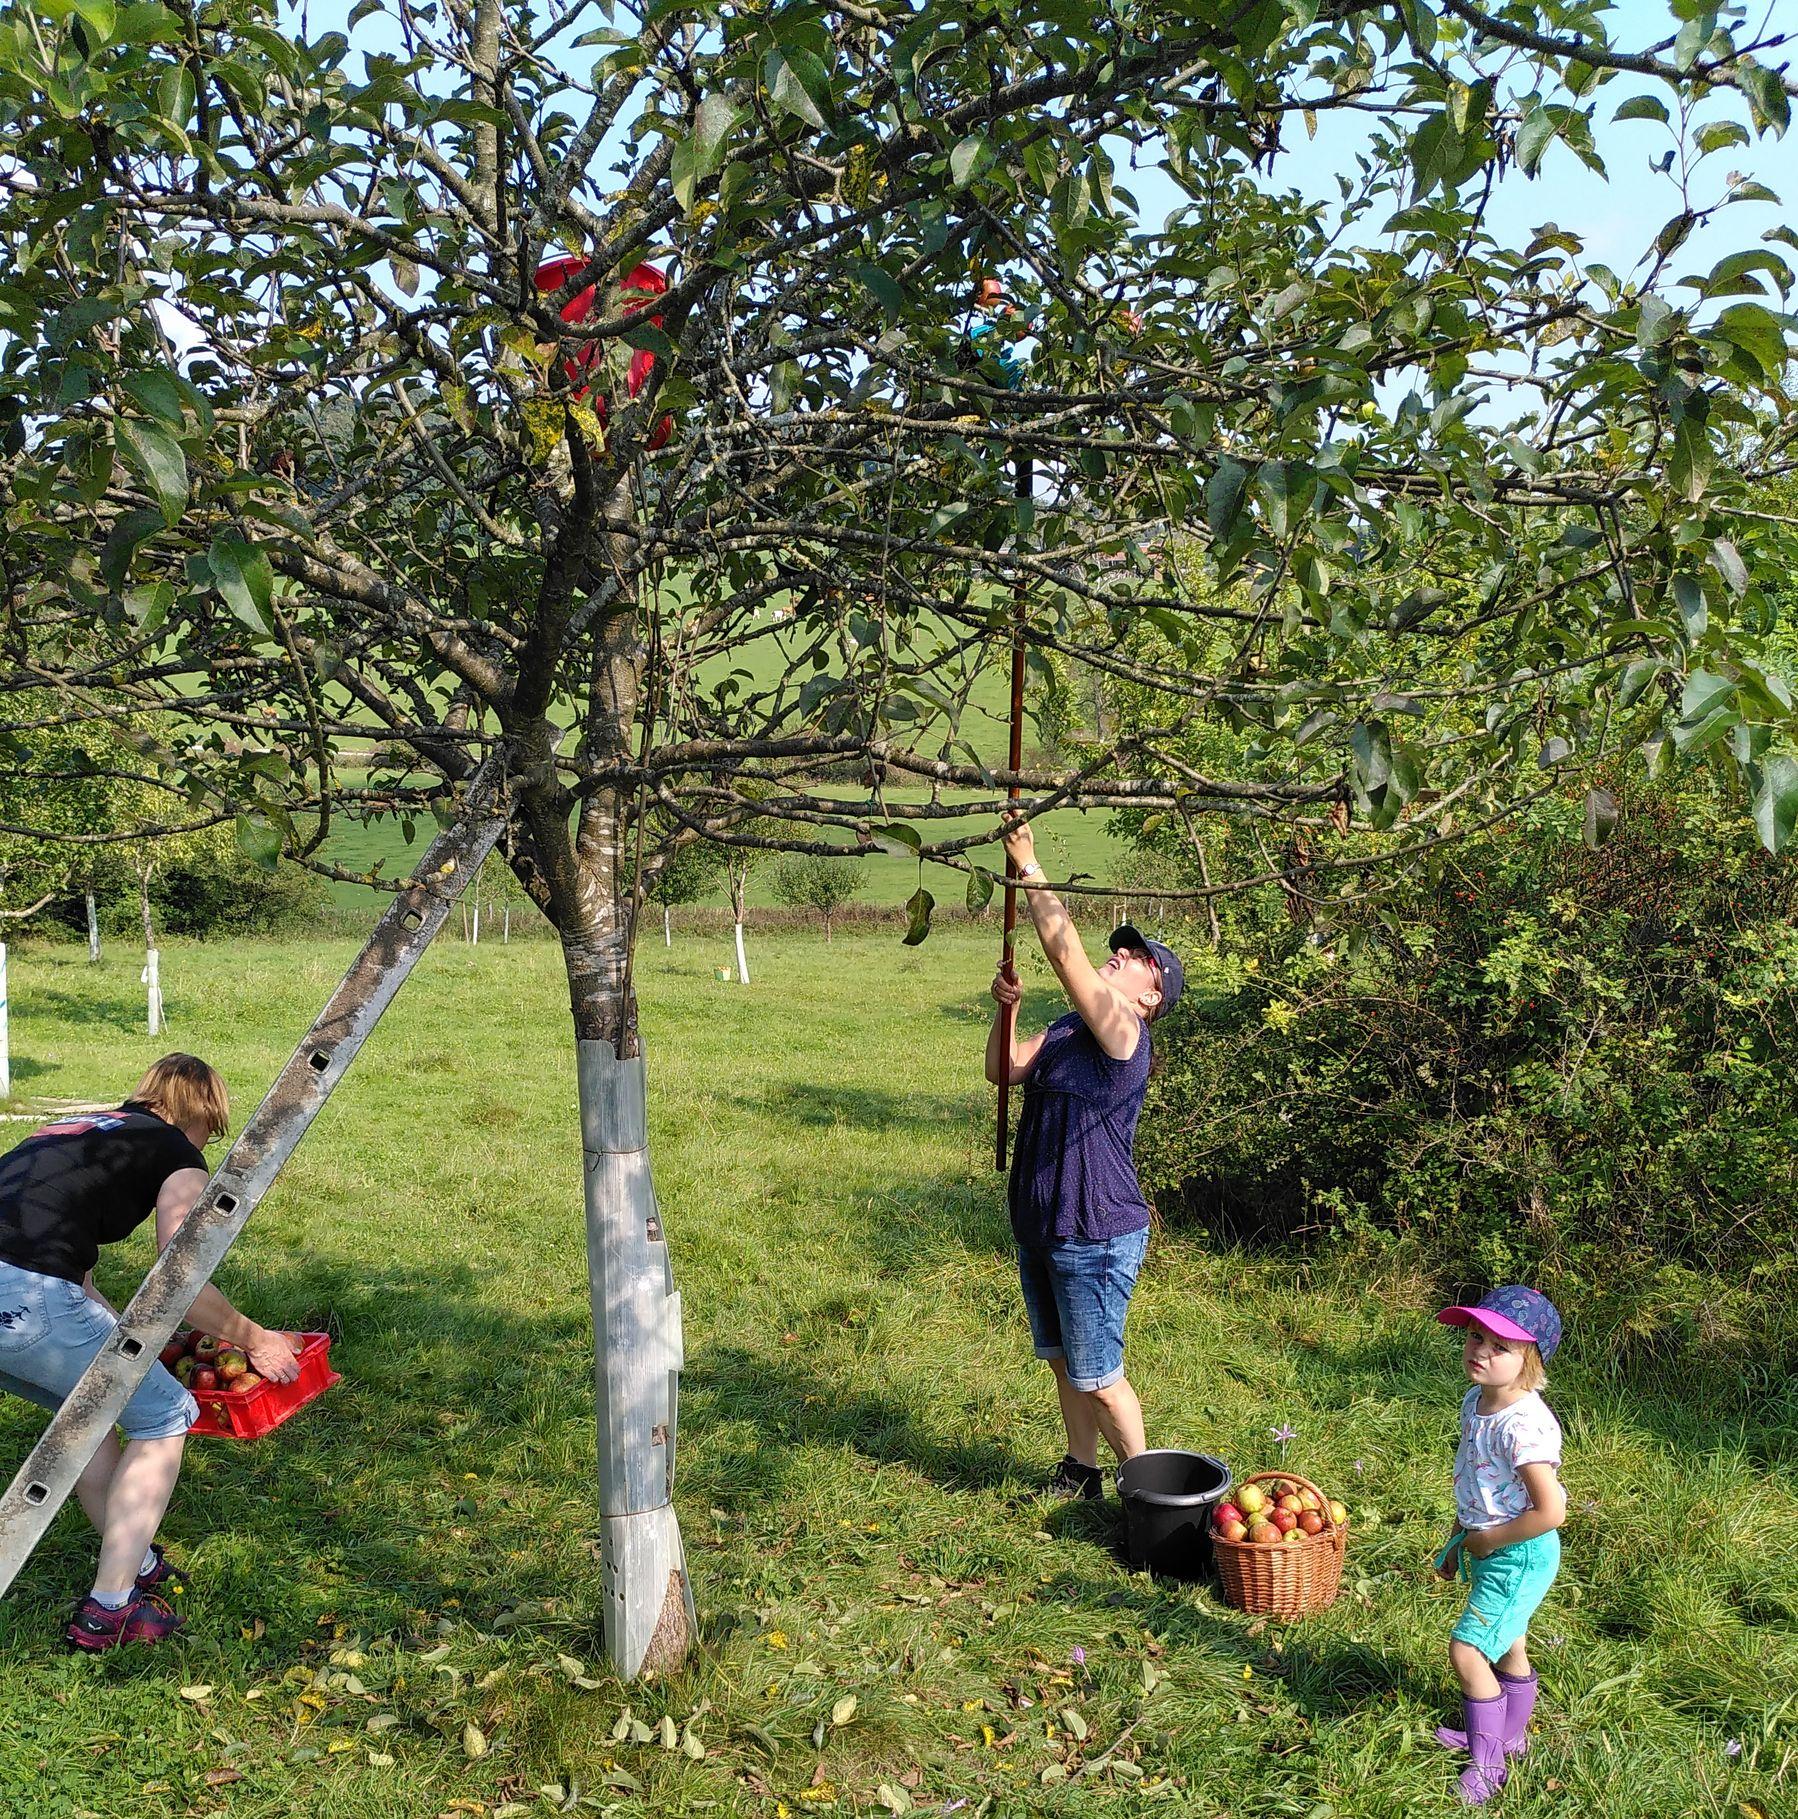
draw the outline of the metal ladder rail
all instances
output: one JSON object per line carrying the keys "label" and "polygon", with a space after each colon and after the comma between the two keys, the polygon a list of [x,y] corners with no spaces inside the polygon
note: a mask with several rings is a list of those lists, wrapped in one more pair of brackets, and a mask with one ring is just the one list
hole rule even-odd
{"label": "metal ladder rail", "polygon": [[493,775],[483,771],[473,782],[461,818],[429,846],[410,885],[390,904],[334,994],[243,1129],[170,1244],[156,1260],[106,1342],[48,1425],[0,1500],[0,1596],[9,1589],[161,1350],[219,1264],[506,826],[505,813],[494,805]]}

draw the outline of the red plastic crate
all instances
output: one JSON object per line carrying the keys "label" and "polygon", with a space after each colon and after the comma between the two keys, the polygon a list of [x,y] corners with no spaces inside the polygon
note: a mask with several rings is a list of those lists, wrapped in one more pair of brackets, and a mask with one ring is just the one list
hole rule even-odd
{"label": "red plastic crate", "polygon": [[330,1366],[330,1335],[323,1333],[300,1334],[303,1344],[297,1356],[299,1376],[284,1385],[265,1380],[245,1392],[219,1389],[196,1395],[201,1411],[189,1430],[190,1434],[251,1440],[271,1432],[342,1379]]}

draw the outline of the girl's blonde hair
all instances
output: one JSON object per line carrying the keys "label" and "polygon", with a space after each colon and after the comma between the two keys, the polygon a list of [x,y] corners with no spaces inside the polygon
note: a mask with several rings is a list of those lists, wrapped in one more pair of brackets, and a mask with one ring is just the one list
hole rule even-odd
{"label": "girl's blonde hair", "polygon": [[1532,1341],[1521,1345],[1522,1367],[1517,1382],[1523,1392],[1539,1391],[1546,1387],[1547,1379],[1545,1364],[1538,1345]]}
{"label": "girl's blonde hair", "polygon": [[214,1139],[223,1135],[229,1125],[229,1100],[224,1080],[216,1070],[194,1055],[178,1052],[163,1056],[149,1068],[130,1095],[130,1100],[141,1104],[166,1122],[181,1127],[203,1122]]}

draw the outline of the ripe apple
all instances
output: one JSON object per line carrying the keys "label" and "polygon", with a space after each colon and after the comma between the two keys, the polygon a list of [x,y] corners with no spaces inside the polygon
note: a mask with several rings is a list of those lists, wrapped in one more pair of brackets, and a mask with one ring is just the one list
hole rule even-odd
{"label": "ripe apple", "polygon": [[1339,1526],[1346,1526],[1349,1521],[1349,1512],[1346,1506],[1337,1500],[1331,1500],[1328,1506],[1331,1521]]}
{"label": "ripe apple", "polygon": [[1268,1498],[1266,1493],[1259,1485],[1249,1484],[1242,1487],[1236,1496],[1236,1504],[1244,1516],[1251,1518],[1267,1508]]}
{"label": "ripe apple", "polygon": [[231,1388],[236,1392],[245,1392],[259,1386],[263,1381],[260,1375],[252,1371],[247,1371],[232,1383]]}
{"label": "ripe apple", "polygon": [[1321,1532],[1324,1526],[1324,1518],[1320,1512],[1313,1510],[1307,1510],[1300,1513],[1297,1519],[1297,1531],[1309,1535],[1315,1535]]}
{"label": "ripe apple", "polygon": [[202,1394],[217,1390],[219,1383],[218,1372],[209,1365],[196,1363],[190,1382],[191,1389],[197,1394]]}
{"label": "ripe apple", "polygon": [[1217,1505],[1214,1510],[1214,1522],[1220,1527],[1243,1519],[1243,1511],[1234,1503],[1226,1501]]}
{"label": "ripe apple", "polygon": [[1250,1542],[1259,1545],[1278,1543],[1282,1538],[1279,1529],[1268,1521],[1258,1521],[1249,1529],[1248,1538]]}
{"label": "ripe apple", "polygon": [[1283,1540],[1288,1543],[1299,1542],[1305,1539],[1304,1531],[1295,1527],[1283,1535]]}
{"label": "ripe apple", "polygon": [[214,1363],[223,1347],[223,1343],[217,1336],[209,1334],[200,1334],[195,1339],[192,1346],[192,1356],[202,1364],[207,1365]]}
{"label": "ripe apple", "polygon": [[1272,1523],[1283,1535],[1296,1530],[1298,1517],[1295,1513],[1278,1507],[1272,1514],[1270,1519]]}
{"label": "ripe apple", "polygon": [[181,1357],[171,1367],[172,1373],[184,1388],[189,1388],[194,1374],[199,1367],[193,1357]]}
{"label": "ripe apple", "polygon": [[1296,1516],[1304,1507],[1297,1495],[1293,1493],[1288,1493],[1278,1499],[1276,1505],[1277,1509],[1288,1512]]}
{"label": "ripe apple", "polygon": [[1281,1478],[1275,1481],[1271,1488],[1271,1494],[1277,1502],[1285,1497],[1296,1494],[1298,1487],[1291,1481]]}
{"label": "ripe apple", "polygon": [[1300,1504],[1302,1509],[1308,1511],[1318,1511],[1323,1507],[1322,1501],[1315,1492],[1308,1490],[1299,1490],[1298,1495]]}
{"label": "ripe apple", "polygon": [[217,1368],[221,1382],[228,1387],[249,1370],[249,1360],[244,1353],[234,1348],[228,1348],[218,1353]]}
{"label": "ripe apple", "polygon": [[159,1357],[162,1364],[172,1370],[176,1362],[186,1355],[186,1344],[184,1336],[176,1335],[169,1340],[160,1351]]}
{"label": "ripe apple", "polygon": [[1248,1526],[1239,1519],[1236,1519],[1220,1526],[1216,1531],[1218,1538],[1231,1542],[1241,1542],[1249,1533]]}

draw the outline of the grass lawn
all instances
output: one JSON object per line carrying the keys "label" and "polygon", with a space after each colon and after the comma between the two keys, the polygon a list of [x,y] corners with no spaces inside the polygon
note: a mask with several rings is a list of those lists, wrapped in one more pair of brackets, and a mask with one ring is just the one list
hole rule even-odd
{"label": "grass lawn", "polygon": [[[90,1660],[65,1656],[56,1633],[91,1564],[91,1540],[72,1504],[0,1610],[0,1810],[57,1816],[408,1819],[441,1815],[934,1812],[1324,1819],[1455,1813],[1454,1763],[1426,1740],[1449,1705],[1445,1643],[1456,1599],[1425,1572],[1445,1524],[1459,1357],[1423,1288],[1156,1239],[1132,1319],[1132,1368],[1156,1443],[1202,1445],[1244,1470],[1274,1463],[1270,1425],[1297,1428],[1289,1459],[1355,1511],[1343,1598],[1323,1617],[1282,1629],[1235,1615],[1209,1591],[1133,1576],[1111,1550],[1117,1505],[1058,1508],[1029,1494],[1059,1450],[1046,1372],[1029,1357],[990,1146],[990,1099],[979,1078],[991,941],[953,928],[908,951],[893,933],[762,936],[753,988],[713,980],[726,941],[647,943],[640,958],[658,1184],[688,1316],[678,1491],[704,1642],[679,1677],[623,1688],[598,1666],[590,1348],[572,1062],[558,954],[547,942],[442,944],[425,960],[228,1262],[221,1285],[265,1322],[332,1328],[344,1385],[268,1441],[193,1443],[165,1536],[194,1574],[189,1630],[176,1645]],[[1791,1811],[1798,1740],[1798,1394],[1771,1374],[1725,1406],[1693,1407],[1675,1382],[1619,1383],[1580,1348],[1577,1307],[1550,1393],[1569,1434],[1567,1566],[1534,1632],[1544,1687],[1538,1741],[1495,1810],[1509,1814],[1770,1816]],[[169,1040],[217,1059],[247,1110],[338,978],[348,942],[168,947]],[[163,1045],[143,1035],[136,959],[119,946],[95,969],[77,947],[13,949],[14,1087],[39,1101],[117,1095]],[[4,1403],[0,1447],[11,1471],[42,1417]],[[140,1238],[102,1276],[124,1294],[149,1254]]]}

